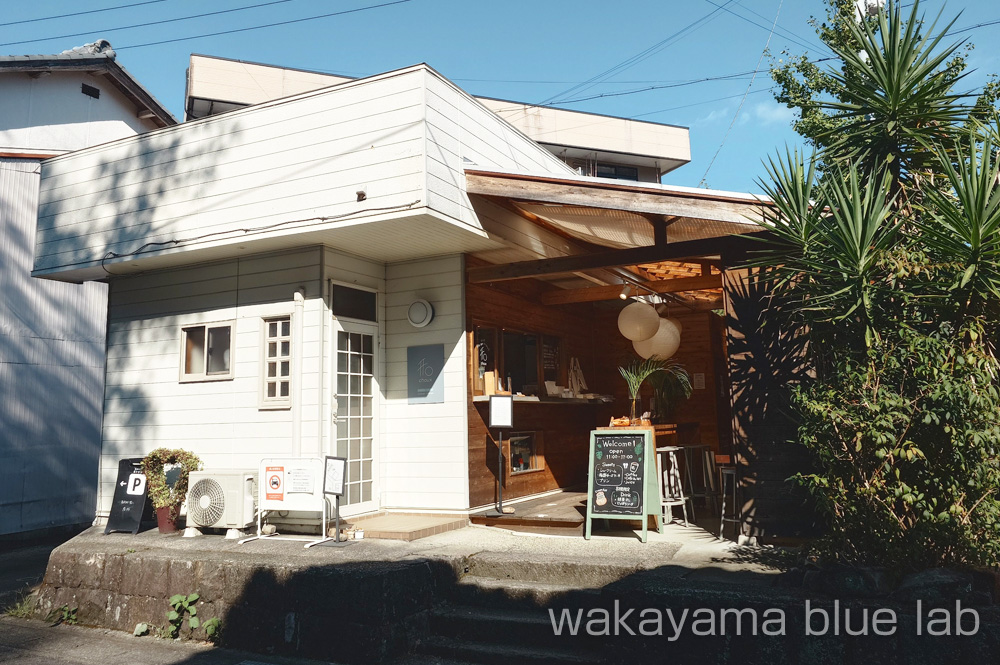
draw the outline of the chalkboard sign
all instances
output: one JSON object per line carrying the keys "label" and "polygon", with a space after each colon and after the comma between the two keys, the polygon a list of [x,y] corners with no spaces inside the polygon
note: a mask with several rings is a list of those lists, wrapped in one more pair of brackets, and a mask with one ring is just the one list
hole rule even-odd
{"label": "chalkboard sign", "polygon": [[656,516],[657,529],[661,531],[659,488],[656,478],[652,431],[643,429],[622,429],[618,430],[600,430],[591,432],[587,517],[585,536],[589,540],[591,533],[591,520],[597,518],[642,520],[642,541],[647,542],[647,515]]}
{"label": "chalkboard sign", "polygon": [[645,436],[641,433],[628,434],[599,434],[595,439],[595,448],[593,459],[594,490],[592,495],[594,515],[614,514],[640,516],[643,509],[643,487],[645,476],[645,458],[648,453]]}
{"label": "chalkboard sign", "polygon": [[114,532],[130,532],[136,535],[142,521],[150,520],[152,516],[152,507],[147,498],[147,487],[146,478],[141,469],[142,458],[130,458],[120,460],[113,501],[104,535]]}

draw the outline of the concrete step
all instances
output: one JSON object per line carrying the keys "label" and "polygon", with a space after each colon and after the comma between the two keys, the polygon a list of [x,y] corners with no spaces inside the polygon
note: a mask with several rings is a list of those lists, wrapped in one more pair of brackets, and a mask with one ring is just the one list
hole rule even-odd
{"label": "concrete step", "polygon": [[[512,642],[525,647],[564,648],[571,646],[573,650],[590,649],[600,649],[600,644],[596,639],[583,634],[574,636],[570,635],[568,626],[562,629],[562,635],[555,635],[549,610],[524,610],[445,605],[432,610],[430,618],[430,632],[433,636],[478,643],[497,644],[507,644]],[[560,622],[561,612],[553,609],[556,622]],[[578,624],[582,627],[586,622],[585,614],[582,623]]]}
{"label": "concrete step", "polygon": [[509,635],[509,644],[485,644],[434,636],[424,639],[417,647],[418,653],[444,657],[482,665],[598,665],[603,662],[599,652],[566,649],[520,646],[516,635]]}
{"label": "concrete step", "polygon": [[468,575],[481,578],[489,578],[508,581],[529,582],[577,587],[598,588],[622,579],[639,571],[636,566],[612,564],[600,558],[586,557],[548,557],[544,562],[512,558],[508,553],[494,552],[481,552],[468,559]]}
{"label": "concrete step", "polygon": [[577,588],[571,586],[528,581],[489,578],[467,575],[449,589],[449,601],[456,605],[485,608],[519,610],[537,610],[550,607],[555,609],[568,608],[573,609],[595,607],[601,600],[600,588]]}

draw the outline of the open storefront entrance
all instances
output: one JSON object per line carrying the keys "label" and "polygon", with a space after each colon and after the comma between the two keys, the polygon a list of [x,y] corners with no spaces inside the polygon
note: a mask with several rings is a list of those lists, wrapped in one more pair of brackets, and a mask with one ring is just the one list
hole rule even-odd
{"label": "open storefront entrance", "polygon": [[[640,393],[638,413],[648,411],[663,433],[656,445],[701,446],[695,459],[722,454],[735,458],[730,346],[733,334],[728,319],[730,284],[740,276],[733,268],[745,257],[750,235],[759,236],[763,202],[752,196],[703,191],[683,191],[610,183],[581,184],[523,175],[468,171],[470,198],[483,225],[507,240],[505,249],[477,253],[466,258],[466,322],[468,366],[470,505],[475,508],[494,504],[498,474],[502,481],[505,501],[561,489],[578,489],[586,486],[589,432],[630,413],[630,398],[619,368],[638,357],[633,343],[619,332],[618,315],[627,304],[641,300],[678,325],[681,340],[671,356],[690,374],[692,393],[687,400],[671,400],[647,382]],[[505,389],[514,394],[514,428],[505,441],[499,470],[496,434],[486,429],[488,394]]]}

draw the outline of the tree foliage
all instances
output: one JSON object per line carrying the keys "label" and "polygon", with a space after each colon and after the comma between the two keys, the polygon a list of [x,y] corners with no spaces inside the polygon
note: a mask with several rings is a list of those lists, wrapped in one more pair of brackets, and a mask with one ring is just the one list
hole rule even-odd
{"label": "tree foliage", "polygon": [[814,379],[796,389],[800,441],[816,454],[818,470],[795,478],[811,492],[829,525],[828,535],[815,545],[825,556],[856,563],[894,565],[905,568],[950,564],[998,564],[1000,557],[1000,369],[993,344],[1000,329],[1000,198],[996,110],[992,83],[977,96],[955,90],[965,75],[964,47],[943,37],[954,21],[925,20],[916,2],[907,14],[891,1],[873,17],[856,18],[853,2],[834,1],[818,35],[837,56],[831,66],[800,56],[772,68],[780,88],[778,99],[801,110],[797,128],[816,148],[811,157],[792,150],[769,160],[762,187],[775,203],[763,222],[777,240],[755,260],[778,276],[780,315],[807,335],[806,354]]}

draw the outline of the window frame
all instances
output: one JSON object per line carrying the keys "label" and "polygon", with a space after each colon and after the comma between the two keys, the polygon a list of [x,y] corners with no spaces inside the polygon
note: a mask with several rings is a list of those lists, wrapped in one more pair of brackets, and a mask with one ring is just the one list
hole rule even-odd
{"label": "window frame", "polygon": [[[196,322],[180,325],[179,364],[179,383],[195,383],[233,380],[235,375],[235,350],[236,322],[232,319],[219,321],[207,322]],[[209,358],[208,349],[209,329],[229,328],[229,366],[226,372],[208,373],[208,367]],[[188,331],[197,328],[204,328],[203,357],[203,371],[196,373],[186,373]]]}
{"label": "window frame", "polygon": [[[346,282],[335,279],[329,279],[329,311],[330,315],[334,320],[350,322],[355,322],[368,325],[381,326],[381,321],[383,313],[380,310],[382,303],[381,293],[378,288],[374,288],[361,284]],[[335,287],[343,287],[359,291],[367,292],[373,294],[375,301],[375,319],[373,320],[340,315],[335,312],[335,296],[334,291]]]}
{"label": "window frame", "polygon": [[[287,410],[292,408],[293,383],[295,379],[293,370],[294,366],[294,335],[295,331],[294,320],[294,313],[288,312],[260,317],[260,373],[258,382],[259,400],[258,410]],[[267,394],[268,381],[267,368],[270,359],[267,352],[271,338],[268,333],[269,324],[273,322],[279,323],[288,320],[289,329],[287,339],[289,346],[287,361],[289,365],[288,384],[289,388],[287,397],[278,395],[270,398]],[[278,335],[275,339],[279,344],[286,336],[282,335],[279,326]],[[280,353],[274,360],[279,364],[286,360]],[[282,382],[279,377],[278,386]]]}

